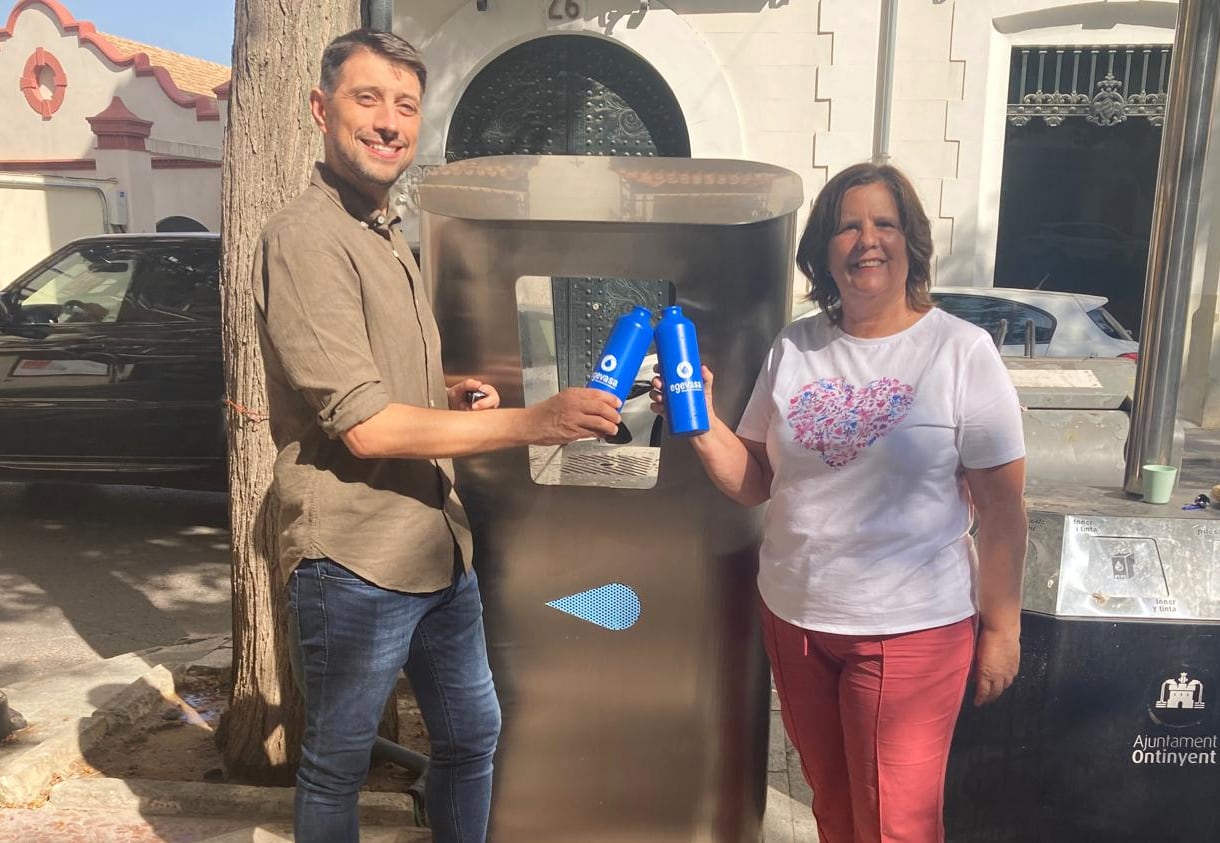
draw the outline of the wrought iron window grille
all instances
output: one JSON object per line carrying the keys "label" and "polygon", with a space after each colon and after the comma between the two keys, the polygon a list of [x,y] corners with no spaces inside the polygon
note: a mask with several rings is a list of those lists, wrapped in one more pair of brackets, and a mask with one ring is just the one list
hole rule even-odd
{"label": "wrought iron window grille", "polygon": [[1110,47],[1069,47],[1042,46],[1014,48],[1010,70],[1007,118],[1012,125],[1025,126],[1033,119],[1041,119],[1049,126],[1059,126],[1067,118],[1082,118],[1101,127],[1114,126],[1132,117],[1144,117],[1155,126],[1161,127],[1164,121],[1171,50],[1169,45],[1129,45]]}

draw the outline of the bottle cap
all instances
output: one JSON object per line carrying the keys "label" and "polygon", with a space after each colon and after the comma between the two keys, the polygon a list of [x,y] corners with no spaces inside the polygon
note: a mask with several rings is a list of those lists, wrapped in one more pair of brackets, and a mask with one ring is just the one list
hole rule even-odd
{"label": "bottle cap", "polygon": [[682,312],[681,307],[677,305],[671,305],[663,308],[663,314],[666,316],[681,316]]}

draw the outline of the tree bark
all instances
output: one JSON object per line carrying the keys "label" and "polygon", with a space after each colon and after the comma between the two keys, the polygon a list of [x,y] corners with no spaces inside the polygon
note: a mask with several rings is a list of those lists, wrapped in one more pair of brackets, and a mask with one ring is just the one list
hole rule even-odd
{"label": "tree bark", "polygon": [[286,595],[273,570],[277,549],[276,504],[269,489],[275,452],[266,421],[265,384],[250,283],[255,243],[267,218],[306,188],[313,163],[321,155],[321,138],[308,113],[307,92],[317,81],[322,51],[331,39],[360,25],[360,0],[237,0],[231,86],[222,175],[222,272],[223,336],[228,404],[227,422],[233,569],[233,686],[229,708],[216,735],[230,779],[267,784],[291,784],[299,754],[304,710],[288,664]]}

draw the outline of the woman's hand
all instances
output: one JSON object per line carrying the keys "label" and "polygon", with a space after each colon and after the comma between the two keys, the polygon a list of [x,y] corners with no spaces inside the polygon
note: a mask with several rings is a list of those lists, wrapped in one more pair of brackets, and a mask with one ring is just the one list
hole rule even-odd
{"label": "woman's hand", "polygon": [[[472,378],[467,378],[447,388],[447,397],[449,409],[456,411],[479,410],[493,409],[499,406],[500,398],[496,389],[491,385]],[[472,403],[466,399],[469,392],[481,392],[485,395]]]}
{"label": "woman's hand", "polygon": [[[656,414],[664,416],[665,410],[663,398],[664,392],[664,384],[659,374],[652,379],[650,395],[650,409]],[[701,368],[701,376],[703,383],[703,392],[709,415],[709,423],[714,417],[713,390],[713,372],[704,364]],[[659,364],[654,367],[654,372],[659,372]]]}
{"label": "woman's hand", "polygon": [[977,645],[975,678],[977,685],[974,704],[979,705],[995,700],[1011,685],[1017,673],[1020,659],[1020,628],[1023,572],[1027,543],[1027,519],[1023,497],[1024,481],[1024,458],[1002,465],[984,469],[965,469],[964,474],[977,515],[978,597],[981,634]]}
{"label": "woman's hand", "polygon": [[1016,629],[992,629],[982,626],[976,648],[975,671],[976,691],[973,702],[977,706],[995,701],[1014,681],[1019,668],[1020,654],[1019,625]]}

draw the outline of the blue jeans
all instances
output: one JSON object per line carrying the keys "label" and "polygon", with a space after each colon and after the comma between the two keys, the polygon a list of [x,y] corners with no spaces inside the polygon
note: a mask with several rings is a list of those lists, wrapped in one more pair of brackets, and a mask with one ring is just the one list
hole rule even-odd
{"label": "blue jeans", "polygon": [[486,836],[492,786],[492,760],[500,731],[500,711],[487,658],[480,594],[474,573],[458,576],[451,587],[434,593],[411,594],[381,589],[328,559],[304,560],[292,575],[290,591],[295,674],[306,698],[306,724],[295,796],[295,839],[300,843],[347,843],[359,840],[357,796],[369,770],[371,752],[383,709],[404,665],[432,741],[426,783],[427,806],[436,843],[483,843]]}

